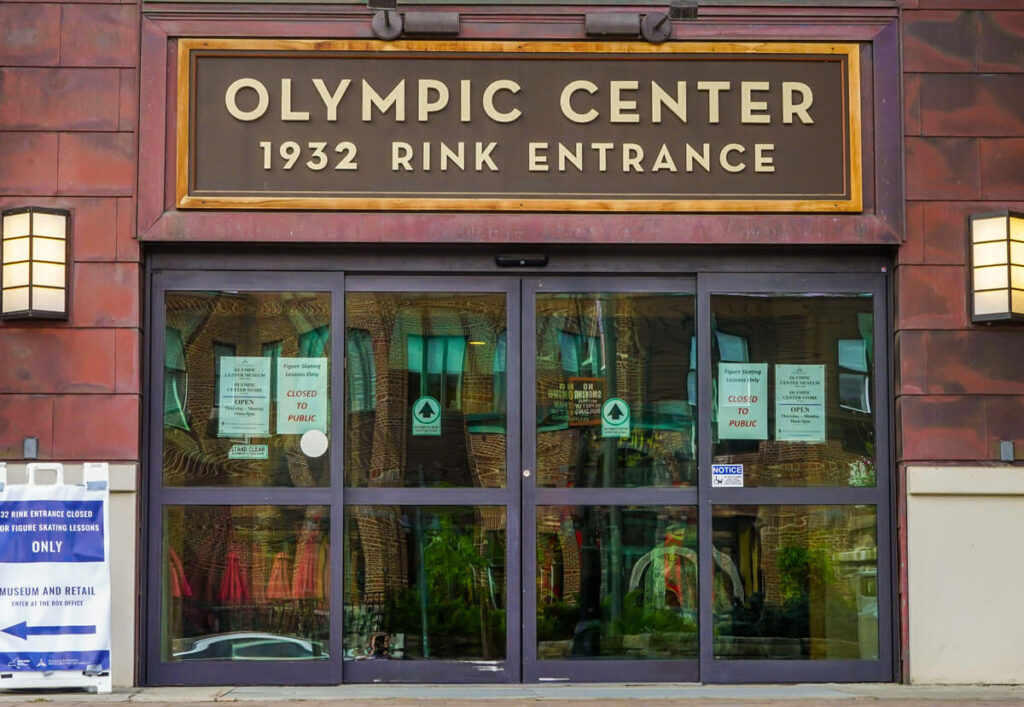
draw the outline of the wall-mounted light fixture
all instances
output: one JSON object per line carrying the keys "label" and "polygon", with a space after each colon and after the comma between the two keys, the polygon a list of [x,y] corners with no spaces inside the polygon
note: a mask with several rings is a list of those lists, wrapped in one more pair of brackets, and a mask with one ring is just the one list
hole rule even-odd
{"label": "wall-mounted light fixture", "polygon": [[972,322],[1011,321],[1024,321],[1024,214],[1009,211],[995,213],[970,215],[969,222]]}
{"label": "wall-mounted light fixture", "polygon": [[415,11],[399,13],[397,9],[397,0],[367,0],[368,9],[376,11],[371,21],[371,29],[377,38],[388,41],[396,39],[404,34],[417,35],[458,35],[460,31],[460,17],[458,12],[444,11],[431,12]]}
{"label": "wall-mounted light fixture", "polygon": [[70,212],[66,210],[37,207],[24,207],[2,211],[2,274],[0,278],[0,319],[68,319],[68,289]]}

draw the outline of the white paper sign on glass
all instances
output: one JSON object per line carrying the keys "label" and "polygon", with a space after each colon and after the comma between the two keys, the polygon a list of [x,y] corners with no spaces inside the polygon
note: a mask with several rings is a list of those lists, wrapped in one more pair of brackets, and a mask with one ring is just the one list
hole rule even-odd
{"label": "white paper sign on glass", "polygon": [[768,363],[718,363],[719,380],[718,393],[719,414],[718,431],[719,439],[767,439],[767,383]]}
{"label": "white paper sign on glass", "polygon": [[715,487],[733,487],[735,488],[744,486],[744,468],[742,464],[712,464],[712,485]]}
{"label": "white paper sign on glass", "polygon": [[775,370],[775,439],[786,441],[821,442],[826,441],[825,404],[825,365],[809,365],[777,364]]}
{"label": "white paper sign on glass", "polygon": [[269,436],[269,420],[271,357],[243,357],[225,356],[220,358],[218,435],[222,437]]}
{"label": "white paper sign on glass", "polygon": [[310,430],[327,432],[328,386],[328,371],[327,358],[318,358],[296,357],[294,358],[278,358],[277,363],[277,399],[276,430],[277,434],[302,434]]}

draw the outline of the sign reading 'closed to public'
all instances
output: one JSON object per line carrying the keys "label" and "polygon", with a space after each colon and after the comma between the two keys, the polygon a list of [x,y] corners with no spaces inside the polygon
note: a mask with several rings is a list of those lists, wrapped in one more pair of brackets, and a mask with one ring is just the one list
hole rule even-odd
{"label": "sign reading 'closed to public'", "polygon": [[232,208],[661,211],[859,211],[861,207],[859,57],[856,44],[601,44],[243,40],[183,40],[179,43],[178,208]]}

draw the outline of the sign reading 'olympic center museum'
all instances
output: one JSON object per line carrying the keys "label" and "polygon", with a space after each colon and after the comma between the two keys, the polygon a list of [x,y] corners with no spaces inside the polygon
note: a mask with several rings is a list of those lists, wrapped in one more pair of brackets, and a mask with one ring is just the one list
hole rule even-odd
{"label": "sign reading 'olympic center museum'", "polygon": [[177,207],[204,208],[669,211],[858,211],[862,210],[859,56],[856,44],[727,43],[609,44],[259,40],[183,40],[179,43]]}

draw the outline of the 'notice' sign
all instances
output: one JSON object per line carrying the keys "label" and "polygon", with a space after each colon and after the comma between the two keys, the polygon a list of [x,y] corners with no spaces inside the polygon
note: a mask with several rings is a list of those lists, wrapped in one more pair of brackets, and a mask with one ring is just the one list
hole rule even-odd
{"label": "'notice' sign", "polygon": [[723,211],[854,212],[862,209],[859,50],[857,44],[701,43],[414,42],[186,39],[179,41],[178,208],[449,210]]}

